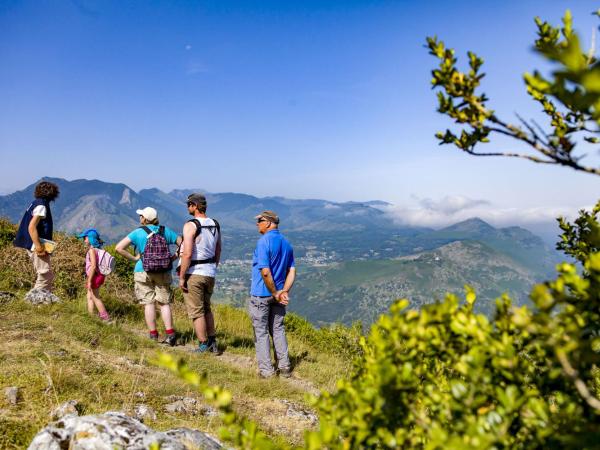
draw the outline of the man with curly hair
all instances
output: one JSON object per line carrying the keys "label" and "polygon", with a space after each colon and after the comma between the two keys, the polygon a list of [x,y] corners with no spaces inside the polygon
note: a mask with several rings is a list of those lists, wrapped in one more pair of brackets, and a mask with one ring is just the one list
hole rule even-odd
{"label": "man with curly hair", "polygon": [[37,277],[36,282],[33,289],[40,290],[40,289],[52,292],[53,288],[54,274],[51,267],[50,255],[41,241],[46,240],[52,240],[53,228],[52,214],[50,208],[50,202],[54,201],[59,195],[59,188],[56,184],[46,181],[42,181],[35,186],[34,199],[25,212],[20,224],[14,243],[15,247],[25,248],[28,252],[33,264]]}

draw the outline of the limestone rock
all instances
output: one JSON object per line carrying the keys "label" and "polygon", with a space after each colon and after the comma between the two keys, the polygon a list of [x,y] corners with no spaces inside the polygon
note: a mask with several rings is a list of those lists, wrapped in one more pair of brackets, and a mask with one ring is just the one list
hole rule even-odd
{"label": "limestone rock", "polygon": [[69,400],[56,408],[52,411],[50,415],[52,420],[58,420],[70,415],[78,416],[81,406],[77,400]]}
{"label": "limestone rock", "polygon": [[183,444],[185,448],[189,450],[199,448],[197,449],[215,450],[222,449],[223,445],[218,441],[212,437],[200,431],[186,428],[179,428],[165,432],[165,434],[175,439]]}
{"label": "limestone rock", "polygon": [[8,403],[12,405],[16,405],[18,403],[20,395],[20,391],[18,387],[12,386],[11,387],[7,387],[5,390],[5,396],[7,400]]}
{"label": "limestone rock", "polygon": [[283,404],[287,406],[286,417],[292,418],[309,422],[311,425],[315,425],[318,421],[318,417],[315,413],[311,411],[306,409],[300,405],[285,399],[278,400]]}
{"label": "limestone rock", "polygon": [[146,419],[156,420],[157,418],[156,412],[150,406],[143,404],[137,404],[134,408],[134,413],[136,419],[142,422]]}
{"label": "limestone rock", "polygon": [[119,412],[108,412],[103,414],[86,416],[67,416],[47,426],[36,435],[27,449],[32,450],[59,450],[67,448],[71,450],[111,450],[115,448],[126,448],[130,450],[140,450],[147,449],[154,444],[158,444],[161,450],[186,450],[199,449],[216,450],[224,447],[215,439],[198,431],[184,428],[171,430],[166,432],[156,432],[135,419]]}
{"label": "limestone rock", "polygon": [[203,405],[194,398],[173,395],[166,398],[170,403],[165,406],[165,410],[170,413],[191,414],[191,415],[200,414],[208,416],[215,416],[219,413],[215,409],[209,406]]}
{"label": "limestone rock", "polygon": [[15,299],[16,297],[16,295],[14,293],[6,291],[0,291],[0,304],[7,303],[7,302]]}
{"label": "limestone rock", "polygon": [[31,289],[25,296],[25,301],[26,301],[34,305],[45,305],[60,302],[60,298],[48,291],[43,289]]}

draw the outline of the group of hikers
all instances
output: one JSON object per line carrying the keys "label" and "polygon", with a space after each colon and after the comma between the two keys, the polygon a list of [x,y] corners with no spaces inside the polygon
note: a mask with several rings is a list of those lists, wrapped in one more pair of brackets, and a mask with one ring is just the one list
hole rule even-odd
{"label": "group of hikers", "polygon": [[[177,337],[173,325],[171,306],[173,300],[172,263],[178,260],[177,272],[188,316],[191,320],[198,342],[195,353],[219,353],[214,316],[211,307],[211,299],[221,255],[222,246],[220,224],[214,219],[207,216],[207,199],[202,193],[193,193],[188,196],[186,204],[191,219],[184,224],[181,236],[169,228],[160,224],[157,210],[151,207],[136,210],[140,224],[116,245],[116,252],[134,263],[134,291],[138,302],[143,308],[150,339],[157,341],[159,336],[156,324],[156,306],[159,306],[166,335],[163,342],[172,346],[176,345]],[[262,235],[257,242],[252,261],[252,277],[248,310],[253,326],[259,376],[266,378],[276,376],[291,377],[291,368],[284,326],[284,318],[295,276],[293,248],[278,230],[280,219],[274,211],[263,211],[255,217],[258,232]],[[59,195],[59,187],[53,183],[44,180],[35,186],[34,199],[24,213],[13,245],[27,250],[37,276],[34,288],[52,292],[54,276],[51,259],[53,228],[53,223],[50,205]],[[103,242],[96,228],[88,228],[78,235],[88,247],[85,267],[88,311],[93,315],[97,309],[99,318],[104,321],[111,320],[98,292],[105,280],[105,257],[113,258],[102,249]],[[275,349],[276,368],[271,361],[271,338]],[[177,245],[177,251],[171,254],[170,245]],[[135,253],[127,251],[131,245]]]}

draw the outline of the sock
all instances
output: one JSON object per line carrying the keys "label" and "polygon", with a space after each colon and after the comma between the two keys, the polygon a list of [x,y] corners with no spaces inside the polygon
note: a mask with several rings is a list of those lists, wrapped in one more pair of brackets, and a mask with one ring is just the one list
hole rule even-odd
{"label": "sock", "polygon": [[157,330],[151,330],[150,329],[149,334],[153,336],[158,336],[158,334]]}
{"label": "sock", "polygon": [[167,335],[171,335],[175,333],[174,329],[167,329],[165,330]]}
{"label": "sock", "polygon": [[109,314],[106,312],[103,313],[99,313],[99,317],[102,319],[106,320],[110,318]]}

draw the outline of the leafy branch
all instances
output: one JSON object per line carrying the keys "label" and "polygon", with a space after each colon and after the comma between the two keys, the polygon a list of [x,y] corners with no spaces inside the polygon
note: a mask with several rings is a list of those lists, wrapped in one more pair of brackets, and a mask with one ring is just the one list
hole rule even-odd
{"label": "leafy branch", "polygon": [[[429,53],[439,59],[439,66],[432,71],[432,87],[438,89],[438,112],[447,115],[462,128],[459,134],[449,130],[435,134],[442,144],[453,144],[467,153],[476,156],[499,156],[520,158],[543,164],[550,164],[566,166],[578,171],[600,175],[600,168],[581,163],[586,154],[577,154],[575,150],[582,141],[594,144],[600,143],[600,64],[593,55],[595,43],[587,53],[582,50],[579,38],[572,28],[572,16],[568,10],[563,19],[563,28],[556,28],[536,17],[538,38],[535,42],[535,51],[558,67],[546,78],[537,70],[533,74],[525,73],[524,78],[528,94],[540,104],[548,122],[548,130],[544,130],[537,122],[525,120],[517,115],[518,124],[512,124],[500,118],[487,105],[489,100],[485,93],[480,92],[481,81],[485,75],[481,70],[483,59],[468,51],[469,71],[463,72],[458,69],[455,52],[435,37],[427,37]],[[507,136],[527,145],[533,152],[486,152],[475,150],[480,144],[489,143],[492,133]]]}

